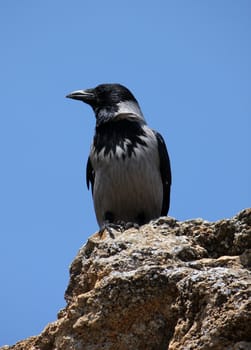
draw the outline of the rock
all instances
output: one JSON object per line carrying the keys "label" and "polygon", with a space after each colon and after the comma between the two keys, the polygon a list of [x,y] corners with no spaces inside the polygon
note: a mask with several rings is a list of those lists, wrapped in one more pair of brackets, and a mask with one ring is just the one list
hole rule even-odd
{"label": "rock", "polygon": [[250,276],[251,256],[251,209],[246,209],[230,220],[223,220],[213,223],[199,219],[180,222],[170,217],[162,217],[138,229],[130,229],[124,232],[115,231],[112,238],[106,230],[101,236],[98,232],[90,237],[85,245],[81,248],[70,269],[70,282],[65,294],[67,306],[59,312],[57,321],[48,325],[40,335],[26,339],[12,346],[1,347],[2,350],[114,350],[168,350],[191,349],[238,350],[251,349],[251,280]]}

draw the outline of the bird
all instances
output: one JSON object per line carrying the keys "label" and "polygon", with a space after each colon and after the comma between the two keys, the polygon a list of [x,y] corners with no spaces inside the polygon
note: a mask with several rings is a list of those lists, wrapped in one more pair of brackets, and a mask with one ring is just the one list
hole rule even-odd
{"label": "bird", "polygon": [[96,218],[100,228],[118,226],[126,228],[134,225],[138,227],[162,216],[166,216],[169,210],[171,182],[172,180],[170,160],[165,142],[160,133],[150,128],[147,124],[137,100],[128,88],[118,83],[105,83],[89,89],[73,91],[65,97],[81,101],[92,107],[96,118],[95,131],[86,167],[86,180],[87,188],[91,187]]}

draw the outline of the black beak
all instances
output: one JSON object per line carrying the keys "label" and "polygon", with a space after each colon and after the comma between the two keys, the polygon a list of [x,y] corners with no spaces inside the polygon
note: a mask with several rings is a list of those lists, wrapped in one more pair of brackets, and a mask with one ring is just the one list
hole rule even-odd
{"label": "black beak", "polygon": [[82,101],[88,104],[92,105],[95,100],[95,95],[92,89],[88,89],[86,90],[78,90],[71,93],[67,95],[66,94],[66,98],[69,98]]}

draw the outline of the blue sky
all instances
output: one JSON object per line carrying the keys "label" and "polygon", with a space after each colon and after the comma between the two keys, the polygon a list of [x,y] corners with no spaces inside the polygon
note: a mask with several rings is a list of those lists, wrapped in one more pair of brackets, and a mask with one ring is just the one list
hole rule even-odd
{"label": "blue sky", "polygon": [[162,133],[166,141],[172,164],[173,180],[170,215],[180,220],[200,217],[211,221],[230,217],[251,204],[251,164],[250,160],[251,138],[251,4],[249,0],[177,1],[86,1],[46,0],[42,1],[22,0],[9,0],[0,2],[1,71],[0,138],[1,179],[0,183],[1,243],[0,266],[1,285],[0,300],[0,345],[13,343],[25,337],[37,334],[50,322],[56,319],[57,311],[65,305],[63,296],[68,282],[68,267],[79,249],[97,228],[91,196],[85,185],[85,167],[94,130],[95,121],[91,108],[79,102],[65,99],[65,95],[74,90],[92,87],[105,82],[118,82],[127,86],[135,95],[150,126]]}

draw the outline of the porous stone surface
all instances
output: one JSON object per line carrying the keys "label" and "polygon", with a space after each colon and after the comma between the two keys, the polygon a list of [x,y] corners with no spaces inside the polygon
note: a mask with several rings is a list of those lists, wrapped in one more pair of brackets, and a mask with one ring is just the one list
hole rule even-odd
{"label": "porous stone surface", "polygon": [[67,306],[58,313],[58,320],[48,325],[40,335],[26,339],[12,346],[4,346],[1,350],[94,350],[166,350],[193,349],[238,350],[251,349],[251,280],[250,276],[251,258],[251,209],[246,209],[231,219],[209,222],[199,219],[180,222],[170,217],[162,217],[138,229],[132,228],[123,232],[113,231],[112,235],[105,231],[101,234],[97,233],[90,237],[87,242],[79,251],[70,268],[70,280],[65,295]]}

